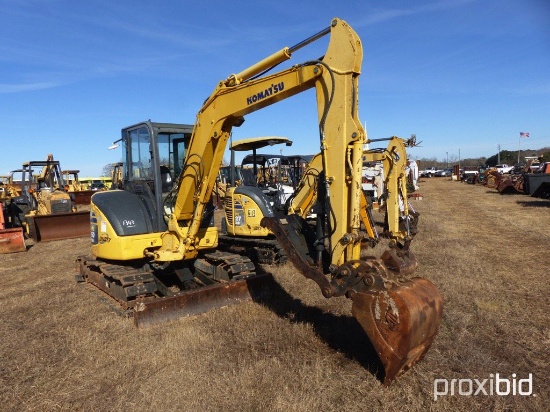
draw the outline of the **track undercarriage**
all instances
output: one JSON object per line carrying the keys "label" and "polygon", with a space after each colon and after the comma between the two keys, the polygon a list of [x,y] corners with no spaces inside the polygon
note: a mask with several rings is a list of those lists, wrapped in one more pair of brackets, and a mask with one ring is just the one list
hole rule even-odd
{"label": "track undercarriage", "polygon": [[263,285],[271,280],[271,275],[257,274],[253,262],[247,257],[220,251],[215,251],[201,256],[193,262],[192,267],[183,264],[176,266],[168,265],[162,266],[144,262],[130,266],[121,262],[113,262],[97,259],[92,256],[82,256],[77,259],[78,272],[77,281],[92,284],[118,303],[124,312],[132,316],[136,326],[146,326],[181,317],[203,313],[209,310],[237,303],[261,296],[265,291]]}
{"label": "track undercarriage", "polygon": [[256,263],[273,265],[271,264],[282,264],[288,261],[288,257],[284,249],[280,245],[276,239],[236,237],[222,234],[218,235],[218,249],[228,252],[248,256]]}

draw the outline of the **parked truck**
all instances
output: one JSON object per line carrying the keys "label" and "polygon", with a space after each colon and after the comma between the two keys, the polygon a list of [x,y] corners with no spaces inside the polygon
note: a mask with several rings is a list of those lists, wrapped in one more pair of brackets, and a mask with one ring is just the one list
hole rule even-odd
{"label": "parked truck", "polygon": [[511,173],[514,168],[514,166],[510,166],[506,164],[498,164],[500,165],[496,165],[495,167],[497,171],[498,172],[502,174],[507,174]]}
{"label": "parked truck", "polygon": [[439,171],[440,173],[440,169],[438,169],[435,167],[431,167],[426,169],[425,169],[420,172],[420,176],[423,177],[428,177],[430,178],[436,176]]}

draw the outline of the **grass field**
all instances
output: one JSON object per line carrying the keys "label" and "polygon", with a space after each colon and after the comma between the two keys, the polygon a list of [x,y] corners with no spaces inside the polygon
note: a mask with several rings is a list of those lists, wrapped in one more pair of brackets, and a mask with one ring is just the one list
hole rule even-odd
{"label": "grass field", "polygon": [[[493,189],[436,178],[420,182],[423,199],[410,202],[420,214],[419,232],[412,245],[420,266],[417,274],[435,282],[444,298],[444,317],[439,335],[424,360],[387,388],[376,377],[380,367],[369,342],[350,314],[351,303],[344,298],[324,299],[317,285],[303,278],[289,265],[269,269],[278,281],[272,299],[261,304],[252,302],[141,330],[135,329],[131,320],[116,315],[94,290],[74,282],[76,256],[90,253],[88,238],[35,244],[25,253],[0,255],[0,359],[0,411],[121,411],[177,410],[182,411],[250,411],[461,410],[549,410],[550,309],[549,288],[550,202],[521,195],[501,196]],[[489,385],[498,375],[507,379],[526,379],[532,374],[531,396],[489,394]],[[462,380],[454,395],[442,395],[434,402],[435,379]],[[473,391],[477,389],[476,378],[488,393],[468,396],[468,382],[474,382]],[[437,392],[444,391],[443,381],[438,381]]]}

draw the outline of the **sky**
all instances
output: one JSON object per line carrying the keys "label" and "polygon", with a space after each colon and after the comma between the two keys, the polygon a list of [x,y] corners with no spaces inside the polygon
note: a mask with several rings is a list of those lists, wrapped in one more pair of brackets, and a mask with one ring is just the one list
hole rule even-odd
{"label": "sky", "polygon": [[[91,0],[79,2],[64,0],[0,0],[0,174],[6,174],[30,160],[44,160],[50,152],[64,169],[80,169],[80,176],[99,176],[107,164],[122,160],[121,150],[107,150],[123,128],[148,119],[157,122],[193,124],[198,110],[219,82],[286,46],[290,47],[329,26],[333,17],[344,19],[360,36],[364,52],[359,94],[359,117],[371,139],[415,134],[421,146],[408,149],[411,158],[458,159],[493,156],[500,150],[536,149],[550,145],[550,2],[546,0],[451,0],[381,1],[367,0],[327,1],[194,1]],[[233,129],[233,140],[266,135],[284,136],[294,141],[293,147],[283,147],[282,154],[313,154],[319,150],[315,92],[310,90],[249,115],[242,127]],[[327,36],[294,53],[285,67],[322,57],[329,42]],[[519,138],[519,132],[529,132],[529,138]]]}

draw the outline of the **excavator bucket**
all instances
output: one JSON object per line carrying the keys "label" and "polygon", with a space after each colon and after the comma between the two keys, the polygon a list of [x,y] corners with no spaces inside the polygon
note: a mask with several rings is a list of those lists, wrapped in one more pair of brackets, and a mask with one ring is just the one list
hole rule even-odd
{"label": "excavator bucket", "polygon": [[0,254],[11,253],[15,252],[26,251],[26,247],[24,241],[24,237],[22,228],[5,228],[5,222],[4,217],[3,208],[0,208]]}
{"label": "excavator bucket", "polygon": [[80,212],[68,213],[45,215],[27,216],[26,221],[28,225],[28,231],[29,237],[36,241],[48,241],[90,236],[90,216],[88,211],[82,211]]}
{"label": "excavator bucket", "polygon": [[23,232],[22,228],[10,228],[6,229],[0,229],[0,254],[10,253],[17,252],[26,251],[26,248],[24,240]]}
{"label": "excavator bucket", "polygon": [[442,317],[443,305],[442,298],[435,286],[429,281],[423,278],[413,278],[403,285],[382,291],[357,292],[351,293],[352,305],[352,313],[367,334],[380,358],[385,370],[384,384],[388,385],[396,378],[422,359],[430,347],[438,331]]}

